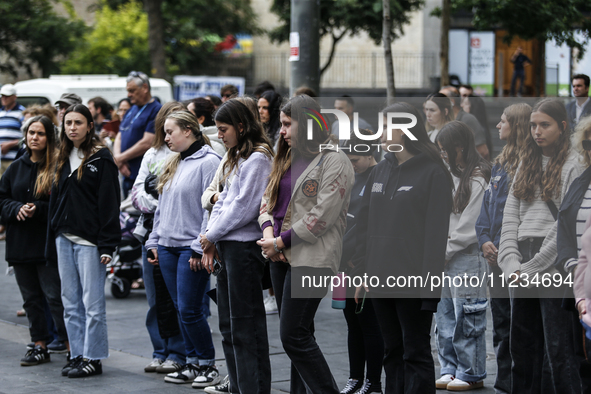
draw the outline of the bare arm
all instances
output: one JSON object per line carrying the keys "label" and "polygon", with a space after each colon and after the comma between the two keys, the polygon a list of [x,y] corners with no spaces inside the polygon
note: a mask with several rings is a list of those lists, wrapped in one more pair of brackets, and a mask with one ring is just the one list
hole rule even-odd
{"label": "bare arm", "polygon": [[[155,136],[153,133],[145,132],[142,138],[128,149],[123,152],[120,152],[121,148],[120,138],[118,133],[119,143],[118,145],[116,138],[115,145],[115,158],[118,163],[124,163],[128,161],[141,156],[151,147],[153,140]],[[118,147],[119,153],[116,152]]]}

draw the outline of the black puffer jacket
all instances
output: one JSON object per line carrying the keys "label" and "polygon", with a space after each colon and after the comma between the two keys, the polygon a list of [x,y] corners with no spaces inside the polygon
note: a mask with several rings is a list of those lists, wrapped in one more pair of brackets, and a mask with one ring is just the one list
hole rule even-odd
{"label": "black puffer jacket", "polygon": [[[32,162],[28,153],[26,153],[11,164],[0,179],[0,214],[7,227],[6,234],[6,260],[9,265],[20,263],[46,263],[44,254],[46,243],[46,232],[48,216],[49,196],[37,198],[34,194],[38,168],[37,163]],[[34,203],[36,207],[33,217],[21,221],[17,221],[17,215],[21,207],[27,203]]]}

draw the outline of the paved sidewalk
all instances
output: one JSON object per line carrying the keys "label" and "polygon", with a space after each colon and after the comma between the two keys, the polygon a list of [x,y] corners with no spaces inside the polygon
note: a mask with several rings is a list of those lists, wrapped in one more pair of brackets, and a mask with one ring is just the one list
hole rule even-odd
{"label": "paved sidewalk", "polygon": [[[110,357],[103,362],[103,375],[82,379],[69,379],[60,375],[61,368],[65,365],[65,355],[51,355],[51,363],[30,367],[21,367],[19,362],[26,352],[25,346],[30,340],[26,317],[16,317],[16,310],[21,308],[22,300],[14,277],[4,276],[6,264],[3,260],[4,252],[4,242],[0,242],[0,355],[0,393],[12,394],[53,392],[58,393],[179,393],[204,392],[192,389],[190,385],[176,385],[163,382],[164,375],[143,372],[143,367],[151,361],[152,347],[144,325],[147,306],[144,290],[133,290],[129,298],[121,300],[112,297],[109,284],[106,288]],[[329,298],[321,303],[316,319],[316,338],[328,361],[339,388],[344,386],[348,378],[348,359],[346,343],[346,325],[342,312],[331,309]],[[282,348],[279,337],[278,315],[267,316],[273,378],[272,394],[289,392],[290,363]],[[485,381],[485,388],[475,391],[479,393],[494,393],[492,386],[497,373],[492,343],[491,319],[489,314],[487,334],[488,355],[487,360],[488,377]],[[213,339],[216,349],[216,364],[223,375],[226,371],[215,305],[213,305],[212,316],[209,321],[213,332]],[[437,367],[437,359],[434,352]]]}

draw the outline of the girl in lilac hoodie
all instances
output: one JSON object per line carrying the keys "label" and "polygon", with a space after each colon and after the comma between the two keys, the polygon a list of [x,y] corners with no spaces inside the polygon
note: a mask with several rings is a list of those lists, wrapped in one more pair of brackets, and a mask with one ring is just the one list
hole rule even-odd
{"label": "girl in lilac hoodie", "polygon": [[186,356],[186,365],[179,371],[169,373],[165,378],[166,382],[179,384],[192,382],[193,388],[200,388],[217,384],[220,380],[219,374],[215,366],[215,352],[209,326],[202,310],[202,302],[210,273],[201,269],[200,261],[203,252],[198,239],[199,234],[206,228],[207,216],[200,202],[202,193],[210,183],[221,158],[208,144],[208,139],[202,135],[196,117],[189,111],[183,110],[168,114],[164,127],[166,135],[165,140],[171,151],[178,153],[170,156],[159,179],[158,190],[160,194],[158,207],[155,213],[153,230],[145,246],[148,251],[148,263],[159,264],[163,277],[180,317],[180,328],[185,344]]}
{"label": "girl in lilac hoodie", "polygon": [[215,117],[219,137],[228,149],[227,159],[223,164],[223,190],[213,208],[207,229],[201,237],[201,246],[204,252],[203,265],[212,272],[214,256],[219,256],[222,268],[217,277],[217,300],[219,315],[219,324],[231,387],[242,393],[270,393],[271,373],[265,311],[263,302],[262,281],[265,261],[256,242],[263,235],[258,223],[260,202],[268,181],[273,157],[272,149],[263,131],[261,123],[256,121],[250,109],[237,99],[230,99],[219,108]]}

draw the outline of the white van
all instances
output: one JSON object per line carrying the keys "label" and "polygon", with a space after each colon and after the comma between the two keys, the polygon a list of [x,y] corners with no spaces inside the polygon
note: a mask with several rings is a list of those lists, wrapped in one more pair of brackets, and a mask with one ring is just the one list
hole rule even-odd
{"label": "white van", "polygon": [[[19,103],[26,107],[32,104],[44,104],[49,103],[53,105],[63,93],[75,93],[82,98],[83,104],[87,104],[88,100],[98,96],[102,97],[115,107],[120,100],[127,97],[126,84],[126,77],[120,77],[116,75],[52,75],[48,78],[41,78],[17,82],[15,86],[17,93],[17,99]],[[163,104],[173,100],[171,84],[164,79],[150,78],[151,94]]]}

